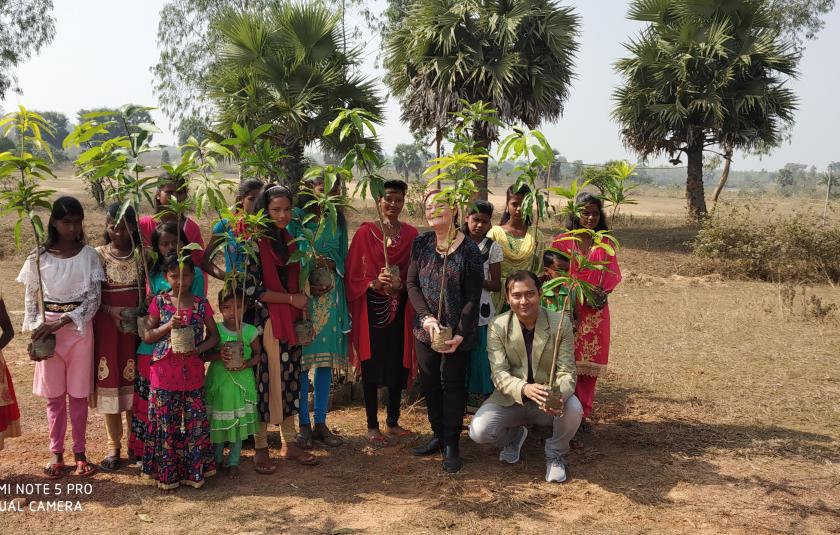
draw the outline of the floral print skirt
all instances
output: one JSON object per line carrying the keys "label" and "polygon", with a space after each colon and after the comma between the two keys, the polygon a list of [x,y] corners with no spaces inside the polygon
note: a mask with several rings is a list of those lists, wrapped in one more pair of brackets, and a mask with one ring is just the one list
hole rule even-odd
{"label": "floral print skirt", "polygon": [[159,488],[169,490],[183,484],[198,488],[204,484],[205,478],[214,475],[216,471],[213,446],[210,441],[210,428],[206,410],[203,389],[188,391],[172,391],[152,388],[149,398],[149,427],[145,440],[142,464],[142,475],[156,481]]}
{"label": "floral print skirt", "polygon": [[132,454],[138,458],[142,458],[149,427],[148,412],[150,389],[150,381],[149,376],[151,359],[151,355],[138,354],[136,358],[137,362],[137,371],[135,379],[131,432],[129,439],[129,447]]}

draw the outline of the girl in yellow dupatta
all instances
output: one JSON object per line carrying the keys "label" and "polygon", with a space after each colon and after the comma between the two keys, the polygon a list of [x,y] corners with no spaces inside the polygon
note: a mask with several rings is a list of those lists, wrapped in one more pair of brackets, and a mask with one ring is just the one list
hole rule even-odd
{"label": "girl in yellow dupatta", "polygon": [[[518,270],[527,270],[539,275],[542,270],[542,260],[546,241],[542,232],[537,229],[530,229],[530,220],[522,217],[522,204],[524,196],[530,192],[528,186],[523,185],[515,192],[512,185],[507,189],[505,208],[499,225],[492,227],[487,236],[500,245],[503,253],[503,259],[501,265],[501,288],[504,288],[506,278],[511,273]],[[494,305],[497,315],[508,309],[503,290],[492,294]]]}

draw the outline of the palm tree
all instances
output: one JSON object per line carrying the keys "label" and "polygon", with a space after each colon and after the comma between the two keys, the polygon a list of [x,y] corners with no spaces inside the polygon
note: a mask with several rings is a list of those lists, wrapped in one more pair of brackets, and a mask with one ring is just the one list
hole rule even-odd
{"label": "palm tree", "polygon": [[625,77],[625,85],[614,92],[615,106],[613,117],[619,122],[625,144],[644,157],[667,153],[674,164],[680,163],[682,153],[687,157],[686,199],[689,215],[697,220],[707,213],[703,184],[703,152],[720,146],[729,162],[733,150],[753,151],[779,145],[781,129],[792,122],[797,100],[793,92],[784,84],[796,74],[797,57],[790,42],[781,40],[763,3],[752,0],[733,0],[711,3],[704,0],[633,0],[629,13],[629,19],[649,23],[639,36],[625,45],[632,56],[616,62],[616,70]]}
{"label": "palm tree", "polygon": [[363,108],[381,116],[382,101],[372,81],[351,72],[360,63],[360,51],[354,48],[344,53],[344,40],[340,30],[340,17],[332,14],[321,4],[277,4],[261,12],[248,10],[228,11],[217,21],[216,27],[221,34],[220,45],[208,79],[208,92],[216,108],[216,127],[222,132],[230,132],[234,123],[251,128],[264,124],[274,124],[270,134],[273,141],[287,150],[288,157],[285,161],[288,181],[293,185],[301,179],[304,169],[304,150],[310,143],[319,142],[325,152],[344,153],[355,140],[350,138],[339,140],[339,135],[324,137],[324,128],[336,117],[338,108]]}
{"label": "palm tree", "polygon": [[[559,7],[551,0],[417,0],[411,6],[405,18],[387,35],[385,65],[387,72],[385,82],[401,102],[402,118],[413,131],[424,130],[436,132],[440,157],[440,142],[454,112],[460,110],[462,100],[488,102],[502,121],[523,124],[531,128],[560,117],[569,94],[578,42],[578,17],[571,8]],[[475,129],[474,136],[479,145],[487,149],[497,137],[495,126],[486,123]],[[487,169],[486,161],[481,171],[486,183]]]}

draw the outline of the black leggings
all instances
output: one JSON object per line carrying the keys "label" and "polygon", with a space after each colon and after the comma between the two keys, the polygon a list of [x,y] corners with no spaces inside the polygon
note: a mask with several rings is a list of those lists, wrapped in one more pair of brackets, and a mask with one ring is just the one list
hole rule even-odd
{"label": "black leggings", "polygon": [[[368,430],[378,429],[378,386],[376,383],[364,382],[364,398],[367,420]],[[387,387],[388,395],[386,426],[390,427],[397,427],[399,419],[402,389],[393,387]]]}
{"label": "black leggings", "polygon": [[466,372],[470,351],[462,351],[444,355],[431,349],[430,345],[415,340],[415,345],[420,371],[421,380],[427,408],[429,422],[435,435],[446,445],[457,445],[461,431],[465,412],[466,394]]}

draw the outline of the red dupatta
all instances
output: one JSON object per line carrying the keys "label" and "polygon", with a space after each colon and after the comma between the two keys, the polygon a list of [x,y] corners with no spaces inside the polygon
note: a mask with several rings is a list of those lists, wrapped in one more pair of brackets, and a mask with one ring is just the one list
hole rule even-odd
{"label": "red dupatta", "polygon": [[[374,222],[365,222],[359,228],[353,237],[347,256],[345,283],[347,303],[352,320],[350,337],[351,347],[349,358],[352,365],[358,368],[361,362],[371,359],[370,334],[366,293],[372,281],[377,278],[385,263],[382,245],[383,236],[378,224]],[[388,260],[391,265],[398,265],[404,286],[406,280],[413,242],[419,233],[415,227],[401,222],[400,238],[398,243],[388,247]],[[409,370],[409,385],[412,381],[417,367],[412,327],[414,311],[408,299],[406,305],[404,327],[403,366]]]}
{"label": "red dupatta", "polygon": [[[263,286],[270,291],[286,293],[298,293],[300,267],[299,263],[286,264],[276,253],[272,247],[269,239],[261,239],[259,243],[259,249]],[[300,316],[300,311],[289,304],[282,303],[263,303],[268,309],[274,338],[290,345],[298,345],[294,327],[294,323]],[[288,290],[282,283],[277,268],[287,266]],[[288,232],[283,228],[280,238],[288,242],[291,238]],[[288,255],[293,254],[297,249],[296,244],[292,243],[288,245]]]}

